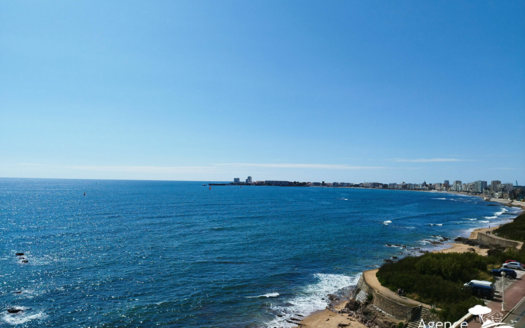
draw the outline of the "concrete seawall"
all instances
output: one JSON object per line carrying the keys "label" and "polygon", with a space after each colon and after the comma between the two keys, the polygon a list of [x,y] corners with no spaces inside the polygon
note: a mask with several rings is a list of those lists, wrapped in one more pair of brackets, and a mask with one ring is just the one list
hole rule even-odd
{"label": "concrete seawall", "polygon": [[387,314],[396,318],[397,319],[411,321],[415,319],[421,315],[421,306],[416,306],[402,303],[391,299],[381,294],[368,284],[364,273],[358,283],[354,292],[354,298],[359,299],[359,297],[366,297],[371,294],[373,298],[372,303],[375,307]]}
{"label": "concrete seawall", "polygon": [[521,242],[506,239],[490,234],[482,233],[478,233],[477,236],[477,240],[488,246],[496,246],[508,248],[508,247],[520,249],[521,248],[523,243]]}

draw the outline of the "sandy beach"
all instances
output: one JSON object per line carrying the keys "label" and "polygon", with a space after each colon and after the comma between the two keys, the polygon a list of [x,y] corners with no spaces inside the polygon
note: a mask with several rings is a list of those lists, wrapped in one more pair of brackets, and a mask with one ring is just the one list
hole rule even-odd
{"label": "sandy beach", "polygon": [[[344,327],[361,328],[367,328],[366,326],[360,323],[354,318],[347,315],[349,314],[339,314],[327,309],[312,314],[302,321],[298,327],[307,328],[335,328],[340,327],[345,324],[349,326]],[[344,301],[333,307],[338,311],[344,308],[347,302],[348,301]]]}
{"label": "sandy beach", "polygon": [[[481,249],[476,246],[472,246],[464,244],[456,243],[445,243],[451,247],[447,248],[433,251],[433,252],[438,253],[461,253],[470,252],[473,248],[476,253],[483,256],[487,256],[488,249]],[[487,230],[491,232],[500,226],[492,226],[489,228],[480,228],[473,230],[468,238],[473,240],[477,239],[478,233],[487,233]]]}

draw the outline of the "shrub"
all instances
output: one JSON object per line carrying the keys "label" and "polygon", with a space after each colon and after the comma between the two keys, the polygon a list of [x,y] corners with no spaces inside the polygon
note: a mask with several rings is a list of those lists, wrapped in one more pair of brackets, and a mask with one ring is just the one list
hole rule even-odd
{"label": "shrub", "polygon": [[482,305],[484,304],[483,300],[478,299],[472,296],[464,301],[444,305],[439,312],[440,318],[444,321],[455,322],[467,313],[468,313],[468,309],[476,305]]}
{"label": "shrub", "polygon": [[[463,307],[455,310],[461,304],[479,303],[478,299],[472,296],[469,291],[463,288],[463,283],[475,279],[484,279],[488,277],[487,266],[489,262],[494,260],[472,253],[430,253],[419,257],[409,257],[402,259],[395,263],[384,264],[377,273],[379,281],[385,286],[394,291],[401,287],[407,293],[416,295],[416,300],[429,304],[435,304],[444,310],[439,312],[439,317],[443,317],[458,319],[464,315]],[[458,317],[454,317],[460,313],[463,313]]]}
{"label": "shrub", "polygon": [[509,239],[525,242],[525,212],[522,213],[510,223],[503,225],[494,231],[498,236]]}

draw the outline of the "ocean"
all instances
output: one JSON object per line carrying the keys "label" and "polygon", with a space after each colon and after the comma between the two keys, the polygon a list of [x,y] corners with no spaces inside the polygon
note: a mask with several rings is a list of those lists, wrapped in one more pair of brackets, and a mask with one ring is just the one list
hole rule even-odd
{"label": "ocean", "polygon": [[[482,198],[430,192],[329,188],[217,186],[210,189],[198,182],[78,180],[0,179],[0,326],[43,327],[291,327],[285,320],[291,316],[304,316],[327,307],[326,295],[356,284],[362,271],[379,266],[393,256],[418,255],[420,250],[431,250],[444,246],[431,244],[445,237],[467,236],[473,229],[512,220],[520,210],[484,202]],[[24,309],[19,314],[7,313],[8,308]],[[28,262],[24,264],[16,255],[22,251]]]}

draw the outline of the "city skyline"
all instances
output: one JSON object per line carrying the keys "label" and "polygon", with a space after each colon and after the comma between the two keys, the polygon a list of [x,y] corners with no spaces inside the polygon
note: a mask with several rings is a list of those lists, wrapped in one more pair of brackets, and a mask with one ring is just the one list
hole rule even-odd
{"label": "city skyline", "polygon": [[479,180],[525,181],[525,128],[525,33],[525,3],[492,1],[449,3],[425,1],[393,3],[387,1],[322,3],[318,2],[159,2],[152,4],[119,1],[80,3],[62,1],[53,4],[42,2],[1,2],[0,13],[0,177],[159,180],[229,181],[233,175],[257,176],[263,179],[310,181],[404,181]]}

